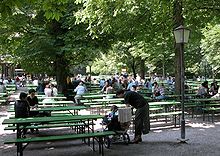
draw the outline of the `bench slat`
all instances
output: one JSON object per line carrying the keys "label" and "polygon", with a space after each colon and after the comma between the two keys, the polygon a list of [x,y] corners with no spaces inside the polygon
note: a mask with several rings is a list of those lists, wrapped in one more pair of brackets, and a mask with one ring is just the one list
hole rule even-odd
{"label": "bench slat", "polygon": [[5,144],[20,143],[40,142],[47,141],[55,141],[64,140],[79,139],[86,138],[97,137],[101,137],[106,136],[113,135],[117,134],[113,131],[106,131],[102,132],[89,133],[79,134],[72,134],[68,135],[52,136],[40,137],[26,138],[22,138],[11,140],[7,140],[3,143]]}

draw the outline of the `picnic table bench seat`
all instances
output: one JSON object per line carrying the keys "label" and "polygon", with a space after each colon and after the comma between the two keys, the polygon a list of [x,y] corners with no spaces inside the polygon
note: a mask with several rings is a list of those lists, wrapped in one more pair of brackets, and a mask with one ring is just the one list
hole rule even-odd
{"label": "picnic table bench seat", "polygon": [[[37,125],[21,126],[19,127],[23,129],[23,128],[30,129],[38,129],[53,128],[67,127],[71,127],[73,129],[74,126],[77,132],[79,132],[79,130],[84,131],[84,127],[89,125],[85,124],[87,123],[80,122],[76,123],[78,122],[72,122],[74,123],[69,122],[71,123],[55,123],[49,124]],[[15,130],[18,128],[15,126],[7,126],[9,127],[5,127],[4,130]],[[90,123],[91,125],[93,124],[91,123]]]}
{"label": "picnic table bench seat", "polygon": [[[99,146],[99,153],[103,156],[104,156],[104,150],[103,146],[104,142],[104,137],[112,135],[115,135],[116,133],[112,131],[105,131],[101,132],[88,133],[78,134],[70,134],[66,135],[50,136],[37,137],[25,138],[19,138],[15,139],[7,140],[4,141],[4,144],[11,144],[15,143],[17,147],[17,155],[23,156],[23,151],[29,143],[36,142],[46,142],[51,141],[49,142],[56,141],[61,141],[81,139],[93,138],[93,151],[95,151],[94,139],[95,140],[98,142]],[[28,143],[24,146],[23,147],[23,143]]]}
{"label": "picnic table bench seat", "polygon": [[219,113],[220,111],[220,107],[215,107],[217,108],[213,107],[210,107],[206,108],[202,108],[203,112],[203,121],[205,121],[205,115],[207,111],[208,118],[209,120],[209,116],[211,113],[212,124],[214,121],[214,119],[215,113]]}
{"label": "picnic table bench seat", "polygon": [[173,117],[174,121],[174,125],[176,128],[176,116],[181,115],[182,112],[180,111],[177,111],[173,112],[164,112],[160,113],[162,112],[159,113],[149,114],[150,118],[164,117],[173,116],[174,118]]}

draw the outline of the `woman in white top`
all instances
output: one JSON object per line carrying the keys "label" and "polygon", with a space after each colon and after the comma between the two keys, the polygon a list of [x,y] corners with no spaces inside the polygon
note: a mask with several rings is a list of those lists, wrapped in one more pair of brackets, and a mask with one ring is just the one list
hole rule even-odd
{"label": "woman in white top", "polygon": [[51,97],[52,95],[52,89],[51,89],[49,84],[45,86],[44,92],[46,97]]}
{"label": "woman in white top", "polygon": [[54,84],[51,84],[52,96],[54,96],[54,97],[58,95],[58,91]]}

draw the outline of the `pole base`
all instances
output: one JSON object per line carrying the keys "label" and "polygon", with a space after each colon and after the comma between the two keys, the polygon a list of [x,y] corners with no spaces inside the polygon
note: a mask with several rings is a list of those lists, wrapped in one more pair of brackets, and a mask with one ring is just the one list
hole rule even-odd
{"label": "pole base", "polygon": [[179,143],[188,143],[186,142],[190,139],[184,139],[180,138],[180,140],[178,137],[177,141],[178,139]]}

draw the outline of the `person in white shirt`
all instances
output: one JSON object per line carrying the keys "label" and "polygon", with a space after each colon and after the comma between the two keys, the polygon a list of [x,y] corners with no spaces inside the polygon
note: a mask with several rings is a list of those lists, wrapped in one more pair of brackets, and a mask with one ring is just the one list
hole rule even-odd
{"label": "person in white shirt", "polygon": [[5,93],[6,91],[6,87],[4,85],[2,81],[0,83],[0,93]]}
{"label": "person in white shirt", "polygon": [[49,84],[48,83],[45,87],[44,92],[46,97],[51,97],[52,95],[52,89],[51,89]]}
{"label": "person in white shirt", "polygon": [[58,95],[58,91],[54,84],[51,84],[52,96],[54,96],[54,97]]}
{"label": "person in white shirt", "polygon": [[86,88],[83,84],[83,82],[80,82],[78,86],[74,89],[74,92],[76,92],[76,94],[74,98],[75,98],[76,105],[77,103],[78,105],[81,104],[80,101],[81,98],[82,100],[82,95],[88,90]]}

